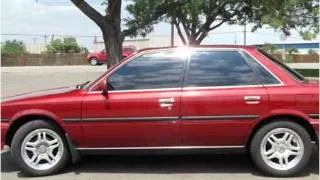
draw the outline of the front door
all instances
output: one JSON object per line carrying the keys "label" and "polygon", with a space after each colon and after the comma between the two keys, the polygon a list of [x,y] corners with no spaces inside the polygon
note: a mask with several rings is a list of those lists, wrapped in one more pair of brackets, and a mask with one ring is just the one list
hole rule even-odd
{"label": "front door", "polygon": [[108,83],[108,91],[105,95],[96,91],[88,92],[87,96],[84,98],[82,115],[83,133],[85,140],[81,147],[130,147],[128,148],[141,147],[175,146],[180,144],[180,137],[178,133],[177,121],[179,117],[181,96],[181,87],[182,77],[184,70],[185,59],[178,56],[172,51],[159,51],[146,53],[135,58],[107,75]]}
{"label": "front door", "polygon": [[[242,52],[236,50],[214,50],[210,51],[197,51],[193,52],[190,59],[190,63],[182,94],[181,111],[182,116],[181,131],[183,139],[183,145],[188,146],[214,146],[218,147],[233,146],[243,146],[245,141],[252,126],[258,118],[268,111],[268,95],[263,83],[259,78],[259,69],[255,67],[260,65],[252,59],[249,60]],[[272,80],[265,80],[268,83],[273,83]]]}

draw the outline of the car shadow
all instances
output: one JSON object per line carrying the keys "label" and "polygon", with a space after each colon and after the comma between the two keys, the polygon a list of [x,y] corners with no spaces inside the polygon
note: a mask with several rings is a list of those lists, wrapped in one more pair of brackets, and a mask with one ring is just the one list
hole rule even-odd
{"label": "car shadow", "polygon": [[[200,173],[212,173],[245,174],[250,174],[253,176],[264,176],[255,167],[248,155],[240,154],[218,154],[216,155],[157,155],[129,156],[127,155],[123,156],[91,155],[83,156],[80,162],[74,164],[70,164],[61,172],[58,174],[73,173],[78,176],[82,173],[126,173],[157,174],[167,174]],[[17,165],[14,162],[9,151],[1,154],[1,168],[2,173],[17,173],[17,177],[29,177],[21,172]],[[319,152],[313,154],[311,162],[306,169],[300,176],[308,176],[311,174],[319,174]]]}

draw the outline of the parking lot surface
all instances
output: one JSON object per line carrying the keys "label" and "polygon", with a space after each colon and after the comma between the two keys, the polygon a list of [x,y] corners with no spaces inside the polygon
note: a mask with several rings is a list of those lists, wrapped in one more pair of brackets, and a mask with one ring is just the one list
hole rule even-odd
{"label": "parking lot surface", "polygon": [[[69,164],[61,173],[47,177],[41,177],[35,179],[58,180],[118,180],[155,180],[170,179],[189,180],[194,179],[201,180],[218,179],[225,180],[270,179],[279,179],[264,176],[256,169],[247,155],[235,155],[222,154],[218,155],[188,155],[128,156],[84,156],[81,161],[75,164]],[[96,67],[88,66],[57,66],[55,67],[30,67],[8,68],[2,68],[1,73],[1,96],[5,97],[32,91],[64,86],[71,86],[94,79],[99,76],[106,70],[106,66],[100,66]],[[12,180],[26,177],[15,164],[8,151],[2,151],[1,156],[1,178],[4,180]],[[301,176],[292,178],[282,178],[284,179],[315,180],[319,179],[319,154],[315,151],[312,157],[312,160],[308,167]]]}

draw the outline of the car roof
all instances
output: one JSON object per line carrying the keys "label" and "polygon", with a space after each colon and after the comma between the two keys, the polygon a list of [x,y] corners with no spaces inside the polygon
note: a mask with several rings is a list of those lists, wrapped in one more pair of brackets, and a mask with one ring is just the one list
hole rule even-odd
{"label": "car roof", "polygon": [[209,48],[207,49],[214,48],[220,48],[240,49],[254,49],[258,48],[256,46],[236,45],[199,45],[193,46],[195,45],[191,45],[187,46],[176,46],[160,47],[144,48],[139,50],[138,52],[142,52],[152,50],[164,50],[175,49],[181,47],[198,48]]}

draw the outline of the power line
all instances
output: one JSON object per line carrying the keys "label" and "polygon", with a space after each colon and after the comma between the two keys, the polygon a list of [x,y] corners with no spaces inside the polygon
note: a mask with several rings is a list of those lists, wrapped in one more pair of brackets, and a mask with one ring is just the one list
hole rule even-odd
{"label": "power line", "polygon": [[[48,36],[52,36],[52,34],[28,34],[12,33],[4,33],[0,35],[3,36],[30,36],[28,37],[32,36],[31,37],[37,36],[42,37]],[[102,37],[103,36],[91,35],[81,35],[65,34],[66,35],[60,34],[54,34],[54,36],[63,37],[70,36],[84,38]]]}

